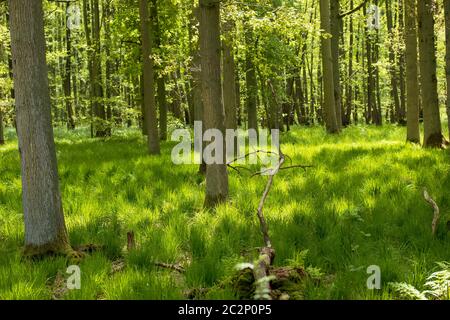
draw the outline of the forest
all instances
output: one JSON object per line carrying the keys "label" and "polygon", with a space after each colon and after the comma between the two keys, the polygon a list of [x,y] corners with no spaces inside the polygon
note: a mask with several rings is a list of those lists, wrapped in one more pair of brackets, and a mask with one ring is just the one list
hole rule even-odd
{"label": "forest", "polygon": [[445,190],[450,187],[450,0],[0,0],[0,300],[450,300],[450,198]]}

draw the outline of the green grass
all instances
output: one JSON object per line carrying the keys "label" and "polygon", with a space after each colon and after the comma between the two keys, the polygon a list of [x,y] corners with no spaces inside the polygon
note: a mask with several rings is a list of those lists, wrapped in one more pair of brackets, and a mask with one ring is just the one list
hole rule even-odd
{"label": "green grass", "polygon": [[[376,127],[357,126],[348,128],[339,136],[327,136],[322,128],[297,128],[282,136],[283,151],[292,158],[293,164],[314,164],[314,168],[304,171],[300,169],[282,171],[276,177],[265,210],[276,254],[275,265],[301,264],[322,274],[319,281],[307,281],[303,295],[306,299],[391,299],[395,297],[386,284],[390,282],[407,282],[419,288],[435,266],[435,261],[450,261],[450,235],[445,225],[450,218],[450,163],[448,150],[426,150],[404,142],[405,128],[393,126]],[[82,275],[81,290],[72,290],[64,295],[64,299],[184,299],[187,291],[197,288],[212,288],[205,297],[211,299],[233,299],[233,292],[217,284],[233,275],[236,263],[251,261],[254,256],[244,253],[263,244],[255,212],[267,177],[250,178],[246,172],[241,176],[230,170],[230,202],[214,211],[203,211],[204,181],[197,173],[197,165],[173,166],[169,154],[175,143],[162,143],[162,157],[148,156],[144,140],[136,130],[117,131],[114,138],[105,140],[89,139],[85,129],[70,134],[58,128],[56,135],[59,170],[64,209],[72,245],[91,243],[103,245],[103,249],[90,255],[80,264]],[[51,257],[35,262],[21,260],[20,251],[24,238],[21,196],[20,166],[16,140],[10,129],[7,145],[0,147],[0,299],[50,299],[57,273],[64,274],[68,264],[63,257]],[[421,196],[424,186],[440,206],[442,217],[436,237],[431,236],[432,210]],[[366,289],[367,268],[370,264],[381,267],[382,289],[373,291]],[[187,266],[184,276],[154,266],[155,261],[169,263],[182,262]],[[130,254],[123,254],[128,230],[135,231],[138,248]],[[120,259],[126,260],[126,268],[111,274],[111,264]]]}

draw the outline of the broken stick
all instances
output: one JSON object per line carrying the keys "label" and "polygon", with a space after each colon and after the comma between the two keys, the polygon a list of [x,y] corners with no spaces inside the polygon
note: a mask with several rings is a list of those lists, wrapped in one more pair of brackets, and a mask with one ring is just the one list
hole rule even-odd
{"label": "broken stick", "polygon": [[434,211],[434,215],[432,223],[432,235],[434,236],[436,232],[436,231],[440,216],[440,211],[438,206],[435,201],[431,198],[426,189],[424,189],[423,194],[425,201],[429,203],[432,207]]}

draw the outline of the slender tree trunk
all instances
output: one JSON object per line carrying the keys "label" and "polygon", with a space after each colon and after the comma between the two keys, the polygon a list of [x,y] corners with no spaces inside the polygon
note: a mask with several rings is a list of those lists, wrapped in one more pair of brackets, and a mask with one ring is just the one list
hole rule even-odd
{"label": "slender tree trunk", "polygon": [[223,54],[222,60],[223,70],[223,101],[225,112],[225,129],[237,129],[237,119],[236,96],[236,75],[235,70],[236,70],[232,43],[233,45],[233,40],[232,36],[233,28],[232,23],[224,23],[225,35],[226,36],[222,42]]}
{"label": "slender tree trunk", "polygon": [[447,114],[449,137],[450,135],[450,0],[444,0],[445,21],[446,41],[446,75],[447,89],[446,110]]}
{"label": "slender tree trunk", "polygon": [[257,103],[258,87],[257,83],[256,70],[253,59],[253,51],[254,43],[252,31],[249,26],[245,33],[246,51],[246,88],[247,92],[246,97],[246,106],[248,118],[248,129],[253,129],[258,130],[257,113]]}
{"label": "slender tree trunk", "polygon": [[421,81],[421,90],[423,106],[424,126],[424,147],[441,147],[444,142],[441,126],[437,88],[436,61],[436,47],[434,29],[434,18],[435,0],[419,0],[418,5],[419,46],[420,56],[419,60]]}
{"label": "slender tree trunk", "polygon": [[4,131],[3,116],[3,112],[0,107],[0,145],[4,145],[5,144]]}
{"label": "slender tree trunk", "polygon": [[[405,52],[403,46],[400,46],[398,54],[399,74],[400,101],[400,105],[399,124],[404,126],[406,123],[406,100],[405,69]],[[402,41],[404,34],[404,6],[402,2],[406,0],[398,1],[399,28],[399,33],[400,39],[397,41]]]}
{"label": "slender tree trunk", "polygon": [[38,255],[50,252],[61,253],[68,253],[70,249],[68,237],[65,225],[58,179],[57,162],[52,126],[50,100],[45,52],[45,44],[42,3],[40,0],[9,0],[11,44],[12,51],[17,114],[17,123],[22,176],[22,192],[25,228],[25,255]]}
{"label": "slender tree trunk", "polygon": [[75,123],[73,111],[71,84],[71,56],[72,52],[71,47],[72,47],[71,42],[71,31],[68,24],[68,18],[69,18],[67,13],[70,5],[69,1],[66,5],[66,19],[65,23],[66,35],[66,50],[65,69],[63,81],[64,85],[65,102],[66,106],[67,118],[67,129],[71,130],[75,129]]}
{"label": "slender tree trunk", "polygon": [[331,0],[330,9],[330,18],[331,36],[332,34],[331,43],[332,52],[333,68],[333,79],[334,87],[336,118],[339,129],[342,127],[342,118],[343,120],[342,104],[341,83],[340,76],[340,51],[339,44],[341,37],[342,21],[339,16],[340,14],[340,0]]}
{"label": "slender tree trunk", "polygon": [[417,45],[416,7],[416,0],[405,0],[405,39],[406,51],[405,55],[406,61],[406,92],[407,114],[407,141],[415,143],[420,143],[419,112],[419,96],[418,73],[418,68],[417,64],[418,60]]}
{"label": "slender tree trunk", "polygon": [[139,0],[140,8],[140,19],[141,31],[142,53],[142,64],[144,95],[145,120],[148,137],[148,150],[149,154],[160,154],[160,138],[158,132],[157,118],[155,102],[154,74],[153,61],[151,56],[152,52],[152,26],[149,17],[149,13],[147,0]]}
{"label": "slender tree trunk", "polygon": [[[157,91],[158,104],[159,114],[159,127],[160,139],[164,141],[167,140],[167,108],[166,93],[165,78],[162,72],[162,67],[160,67],[155,70],[156,75]],[[158,0],[152,0],[152,8],[151,12],[154,28],[155,44],[155,48],[159,50],[161,46],[161,34],[159,20]]]}
{"label": "slender tree trunk", "polygon": [[[216,129],[224,134],[225,122],[225,114],[221,96],[221,70],[220,63],[221,59],[220,25],[220,2],[216,0],[200,0],[200,46],[202,61],[201,69],[202,81],[202,92],[204,111],[204,130],[212,129]],[[222,163],[207,164],[206,169],[206,188],[205,207],[211,207],[227,199],[228,195],[228,178],[227,167],[225,163],[225,153],[223,149],[215,152],[222,152]],[[224,141],[221,142],[224,146]]]}
{"label": "slender tree trunk", "polygon": [[83,0],[83,19],[86,39],[87,49],[88,47],[87,53],[89,77],[89,100],[90,112],[89,110],[90,116],[90,124],[91,138],[95,137],[94,136],[94,105],[93,101],[95,96],[95,86],[93,66],[93,61],[92,44],[90,22],[90,17],[89,12],[90,6],[88,0]]}
{"label": "slender tree trunk", "polygon": [[392,11],[391,0],[386,0],[385,5],[386,3],[386,14],[388,33],[390,34],[389,57],[389,61],[390,65],[389,66],[391,85],[391,89],[390,91],[392,102],[394,106],[395,121],[399,122],[401,117],[400,104],[398,89],[398,82],[395,61],[395,55],[393,43],[394,39],[393,32],[393,24]]}
{"label": "slender tree trunk", "polygon": [[[346,126],[350,125],[351,121],[351,117],[353,104],[353,64],[353,58],[354,52],[353,48],[354,42],[354,36],[353,31],[354,33],[353,17],[351,14],[349,18],[350,19],[349,24],[349,36],[348,59],[348,83],[346,89],[346,107],[344,123],[342,123]],[[354,4],[352,0],[350,2],[350,10],[353,10]]]}
{"label": "slender tree trunk", "polygon": [[[333,69],[333,62],[331,40],[328,36],[322,34],[321,41],[322,62],[323,68],[323,88],[324,100],[323,111],[326,128],[329,133],[339,133],[339,127],[337,122],[335,106],[336,106],[335,97]],[[330,25],[330,0],[320,0],[321,29],[326,33],[331,34]]]}
{"label": "slender tree trunk", "polygon": [[94,99],[93,106],[95,118],[94,125],[95,137],[106,137],[108,132],[107,127],[106,111],[103,99],[104,97],[102,81],[102,67],[100,35],[100,15],[99,0],[92,0],[92,29],[93,51],[92,62],[94,93]]}
{"label": "slender tree trunk", "polygon": [[105,33],[105,54],[106,58],[105,79],[106,85],[105,89],[106,97],[106,122],[107,120],[106,129],[106,135],[111,137],[112,133],[112,125],[113,121],[112,116],[112,98],[115,93],[115,87],[112,82],[113,70],[113,62],[111,54],[111,49],[112,45],[111,36],[110,20],[113,18],[112,15],[111,0],[104,0],[103,4],[104,6],[104,16],[103,20]]}

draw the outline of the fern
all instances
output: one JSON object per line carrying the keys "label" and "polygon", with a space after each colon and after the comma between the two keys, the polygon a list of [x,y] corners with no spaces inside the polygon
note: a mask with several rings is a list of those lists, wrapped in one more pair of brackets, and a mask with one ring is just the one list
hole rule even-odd
{"label": "fern", "polygon": [[423,286],[427,289],[421,292],[413,286],[409,284],[405,283],[390,283],[391,288],[398,293],[401,298],[409,299],[424,300],[450,300],[450,263],[446,262],[438,262],[437,265],[441,270],[433,273],[426,279],[427,281]]}

